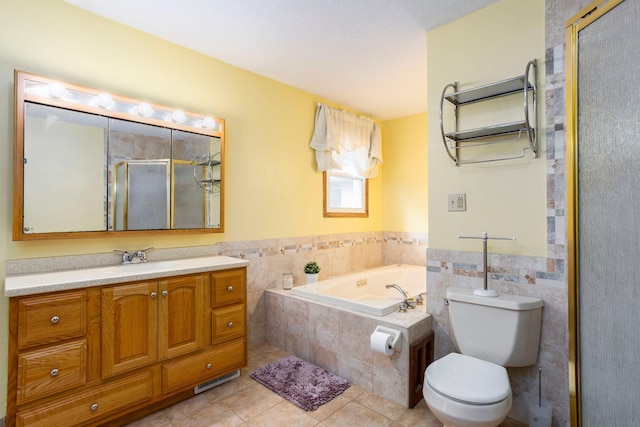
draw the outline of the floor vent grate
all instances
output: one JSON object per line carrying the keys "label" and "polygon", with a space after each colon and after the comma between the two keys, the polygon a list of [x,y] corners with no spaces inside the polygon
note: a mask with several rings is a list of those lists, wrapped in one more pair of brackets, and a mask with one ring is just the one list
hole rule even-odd
{"label": "floor vent grate", "polygon": [[194,394],[198,394],[239,377],[240,377],[240,370],[237,370],[230,373],[208,381],[194,387]]}

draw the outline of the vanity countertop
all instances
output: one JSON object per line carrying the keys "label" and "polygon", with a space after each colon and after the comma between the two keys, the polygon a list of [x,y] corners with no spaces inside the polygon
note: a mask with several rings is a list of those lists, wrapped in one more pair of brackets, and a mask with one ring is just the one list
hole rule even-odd
{"label": "vanity countertop", "polygon": [[82,288],[141,280],[147,280],[178,275],[220,270],[247,266],[249,261],[226,256],[212,256],[208,257],[190,258],[166,261],[104,266],[99,267],[56,271],[44,273],[6,276],[4,291],[6,297],[12,297],[58,291]]}

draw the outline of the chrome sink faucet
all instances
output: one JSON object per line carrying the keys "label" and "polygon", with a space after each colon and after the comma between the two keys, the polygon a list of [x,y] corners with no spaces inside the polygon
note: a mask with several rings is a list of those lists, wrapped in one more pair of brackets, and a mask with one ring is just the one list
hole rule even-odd
{"label": "chrome sink faucet", "polygon": [[129,255],[129,252],[121,250],[113,250],[113,252],[120,253],[122,256],[122,263],[123,265],[127,264],[131,264],[132,257],[130,253]]}
{"label": "chrome sink faucet", "polygon": [[150,251],[154,249],[153,247],[149,247],[149,248],[144,249],[133,253],[131,261],[132,260],[133,262],[133,258],[138,258],[141,263],[147,263],[146,252]]}
{"label": "chrome sink faucet", "polygon": [[400,304],[399,311],[406,312],[407,308],[414,309],[418,303],[416,299],[412,297],[405,291],[399,286],[395,284],[387,284],[386,287],[387,289],[394,288],[399,291],[402,295],[404,299]]}
{"label": "chrome sink faucet", "polygon": [[120,253],[122,256],[122,265],[132,264],[134,259],[137,258],[139,259],[139,262],[143,263],[147,262],[146,252],[150,251],[154,249],[153,246],[145,249],[131,253],[127,251],[119,250],[115,250],[112,252]]}

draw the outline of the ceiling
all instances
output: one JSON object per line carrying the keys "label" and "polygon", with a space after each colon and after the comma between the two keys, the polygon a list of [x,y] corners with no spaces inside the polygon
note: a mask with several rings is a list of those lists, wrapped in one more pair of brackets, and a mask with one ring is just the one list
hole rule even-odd
{"label": "ceiling", "polygon": [[180,0],[64,0],[91,12],[233,65],[330,100],[381,120],[396,118],[426,111],[427,73],[426,32],[493,3],[498,0]]}

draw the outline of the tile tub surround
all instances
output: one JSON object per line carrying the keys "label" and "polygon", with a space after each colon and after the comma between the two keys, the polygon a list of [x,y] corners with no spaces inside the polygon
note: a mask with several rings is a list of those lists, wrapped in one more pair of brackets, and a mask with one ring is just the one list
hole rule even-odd
{"label": "tile tub surround", "polygon": [[[565,374],[567,370],[566,288],[563,275],[548,272],[548,259],[522,256],[493,254],[489,256],[489,288],[504,293],[538,297],[544,301],[540,346],[537,364],[533,366],[520,368],[508,368],[509,377],[513,394],[513,405],[508,416],[521,421],[528,420],[528,406],[530,402],[537,402],[538,390],[538,367],[542,367],[542,396],[554,404],[554,425],[566,426],[568,414],[567,400],[568,386]],[[427,310],[433,317],[433,327],[435,334],[435,358],[437,359],[455,350],[450,334],[447,306],[444,303],[446,289],[451,286],[474,289],[483,287],[482,253],[428,249],[427,275]]]}
{"label": "tile tub surround", "polygon": [[282,274],[288,272],[294,273],[294,285],[305,283],[306,279],[303,272],[304,263],[314,259],[321,267],[320,280],[335,276],[390,264],[401,263],[419,265],[426,265],[427,234],[421,233],[378,232],[367,232],[297,237],[293,238],[273,239],[217,243],[216,248],[218,254],[242,258],[250,261],[247,272],[248,345],[250,349],[267,341],[267,321],[271,313],[265,305],[265,290],[282,288]]}
{"label": "tile tub surround", "polygon": [[[268,290],[265,294],[267,317],[267,325],[266,338],[268,343],[306,360],[349,380],[368,391],[407,407],[409,400],[408,390],[409,357],[410,343],[431,331],[431,316],[427,313],[424,305],[404,313],[393,313],[383,317],[379,317],[345,309],[295,296],[288,291],[280,290]],[[393,355],[387,356],[370,350],[369,337],[378,324],[401,331],[402,338]]]}

